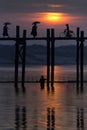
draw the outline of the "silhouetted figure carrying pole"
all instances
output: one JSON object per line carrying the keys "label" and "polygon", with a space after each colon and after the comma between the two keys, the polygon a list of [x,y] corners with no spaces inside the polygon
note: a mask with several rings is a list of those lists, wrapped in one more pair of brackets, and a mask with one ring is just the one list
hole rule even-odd
{"label": "silhouetted figure carrying pole", "polygon": [[37,21],[36,21],[31,24],[33,25],[32,28],[31,35],[33,35],[34,39],[37,35],[37,24],[41,23]]}
{"label": "silhouetted figure carrying pole", "polygon": [[40,85],[41,89],[44,89],[45,81],[45,80],[44,76],[41,76],[40,81]]}
{"label": "silhouetted figure carrying pole", "polygon": [[4,22],[3,31],[3,37],[9,37],[8,32],[8,28],[9,30],[8,25],[12,24],[8,22],[6,22],[5,24]]}

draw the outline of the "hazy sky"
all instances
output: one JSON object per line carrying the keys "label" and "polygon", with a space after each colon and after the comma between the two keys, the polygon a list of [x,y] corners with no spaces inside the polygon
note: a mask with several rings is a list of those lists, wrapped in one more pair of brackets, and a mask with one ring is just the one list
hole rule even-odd
{"label": "hazy sky", "polygon": [[[41,22],[40,26],[39,24],[40,30],[42,30],[48,27],[52,27],[57,28],[62,31],[62,30],[65,26],[66,23],[69,23],[72,29],[74,29],[74,31],[77,26],[80,26],[81,28],[86,30],[87,16],[87,0],[42,0],[44,1],[40,0],[1,0],[0,3],[0,26],[2,26],[4,22],[8,21],[12,23],[11,28],[14,29],[16,25],[20,25],[23,28],[27,29],[29,28],[30,30],[32,22],[37,20]],[[58,17],[53,17],[53,16],[57,16]]]}

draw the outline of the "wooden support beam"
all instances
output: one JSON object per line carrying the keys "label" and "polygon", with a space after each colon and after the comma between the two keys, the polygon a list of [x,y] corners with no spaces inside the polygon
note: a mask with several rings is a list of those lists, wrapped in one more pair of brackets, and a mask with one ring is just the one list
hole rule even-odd
{"label": "wooden support beam", "polygon": [[54,29],[51,29],[51,87],[53,90],[54,86],[53,87],[54,83],[54,52],[55,54],[54,49],[55,49],[54,46]]}
{"label": "wooden support beam", "polygon": [[81,84],[81,90],[83,90],[83,68],[84,70],[83,66],[84,54],[84,31],[81,31],[81,38],[80,51],[80,74],[81,78],[80,76]]}
{"label": "wooden support beam", "polygon": [[77,28],[77,38],[76,51],[76,75],[77,87],[77,92],[79,89],[79,74],[80,76],[79,69],[79,45],[80,45],[79,41],[80,43],[79,39],[80,35],[79,37],[80,33],[80,28]]}
{"label": "wooden support beam", "polygon": [[19,56],[19,40],[20,34],[20,30],[19,26],[16,26],[16,37],[15,50],[15,90],[18,91],[18,68],[19,58],[18,54]]}
{"label": "wooden support beam", "polygon": [[22,49],[23,47],[22,58],[23,56],[22,63],[22,90],[25,91],[24,82],[25,84],[25,63],[26,51],[26,39],[25,41],[26,35],[26,30],[24,30],[23,33],[23,42]]}
{"label": "wooden support beam", "polygon": [[[53,39],[58,40],[77,40],[77,37],[69,37],[71,38],[63,37],[56,37]],[[12,37],[6,38],[0,37],[0,41],[16,41],[18,39],[16,37]],[[47,40],[47,37],[35,37],[37,38],[26,37],[27,42],[29,40],[45,40],[43,41]],[[87,40],[87,37],[84,37],[84,40]],[[24,37],[20,37],[20,40],[24,39],[22,38]],[[78,39],[81,40],[81,38]]]}
{"label": "wooden support beam", "polygon": [[23,37],[20,41],[20,28],[18,25],[16,28],[16,37],[15,52],[15,90],[18,91],[18,81],[19,83],[18,78],[19,70],[18,72],[19,68],[19,59],[22,66],[22,73],[21,77],[22,81],[21,80],[22,90],[25,91],[24,82],[25,84],[25,60],[26,46],[26,39],[25,41],[26,37],[26,30],[23,31]]}
{"label": "wooden support beam", "polygon": [[47,29],[47,88],[49,91],[49,87],[50,77],[50,29]]}

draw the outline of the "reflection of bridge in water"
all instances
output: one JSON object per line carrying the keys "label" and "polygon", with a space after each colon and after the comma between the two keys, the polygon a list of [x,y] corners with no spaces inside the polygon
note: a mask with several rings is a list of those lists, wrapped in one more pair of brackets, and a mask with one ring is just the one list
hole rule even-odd
{"label": "reflection of bridge in water", "polygon": [[[27,115],[26,108],[24,105],[23,107],[17,106],[15,109],[15,130],[21,130],[19,129],[27,130],[29,123],[28,125],[27,119]],[[47,110],[47,130],[55,130],[55,115],[56,117],[55,113],[55,109],[53,106],[52,108],[48,107]],[[77,108],[76,119],[76,126],[77,130],[85,130],[84,119],[84,109],[82,108]],[[36,113],[35,111],[34,116],[35,116],[33,120],[34,122],[33,123],[34,127],[32,128],[37,129],[38,129],[39,126],[37,125],[39,125],[36,118]]]}
{"label": "reflection of bridge in water", "polygon": [[47,130],[54,130],[55,128],[55,108],[47,108]]}
{"label": "reflection of bridge in water", "polygon": [[84,109],[82,108],[77,108],[77,130],[81,130],[79,129],[84,130],[85,130],[84,125]]}
{"label": "reflection of bridge in water", "polygon": [[15,130],[19,130],[21,128],[24,130],[26,130],[27,126],[26,112],[26,107],[25,106],[21,108],[18,106],[17,106],[15,110]]}
{"label": "reflection of bridge in water", "polygon": [[[54,30],[55,29],[47,29],[47,36],[45,37],[29,38],[26,37],[26,30],[23,31],[23,37],[20,37],[20,28],[18,25],[16,28],[16,37],[14,38],[0,38],[0,40],[11,40],[16,41],[15,46],[15,76],[14,80],[15,86],[15,90],[18,91],[18,84],[19,80],[18,77],[19,69],[18,71],[19,66],[19,62],[20,62],[22,66],[22,70],[21,79],[22,90],[25,91],[24,82],[25,84],[25,66],[26,50],[26,41],[29,40],[45,40],[47,44],[47,76],[46,78],[48,90],[50,86],[49,84],[51,81],[51,86],[53,89],[54,85],[54,71],[55,59],[54,61],[55,57],[55,41],[58,40],[75,40],[76,42],[76,66],[77,70],[76,77],[77,89],[79,88],[79,80],[81,84],[82,89],[83,87],[83,65],[84,49],[84,40],[87,40],[87,37],[84,37],[84,31],[80,31],[80,28],[77,28],[76,35],[75,37],[55,37]],[[67,80],[69,82],[73,82],[75,81],[69,80],[71,81]],[[65,82],[67,81],[63,81],[61,82]],[[37,82],[39,82],[38,80]],[[56,82],[58,82],[57,80]]]}

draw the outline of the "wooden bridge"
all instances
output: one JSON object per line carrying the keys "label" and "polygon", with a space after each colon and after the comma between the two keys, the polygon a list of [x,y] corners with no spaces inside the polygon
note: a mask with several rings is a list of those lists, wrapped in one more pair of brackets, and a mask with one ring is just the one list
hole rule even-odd
{"label": "wooden bridge", "polygon": [[47,31],[46,37],[40,37],[32,38],[26,37],[26,30],[23,30],[23,37],[20,37],[20,27],[18,26],[16,26],[16,37],[9,38],[8,36],[8,38],[2,37],[4,38],[0,38],[0,41],[6,40],[4,41],[10,40],[15,41],[15,47],[16,45],[15,52],[15,80],[14,78],[15,89],[18,90],[18,75],[19,61],[20,58],[22,67],[22,72],[21,79],[22,89],[25,90],[24,84],[25,82],[25,65],[26,49],[26,41],[31,40],[45,40],[47,44],[47,87],[49,90],[49,84],[51,81],[51,86],[53,89],[54,85],[54,67],[55,63],[54,59],[55,55],[55,41],[58,40],[75,40],[76,42],[77,53],[76,58],[77,74],[76,72],[77,90],[79,87],[79,80],[81,84],[81,89],[83,89],[83,67],[84,63],[83,63],[84,47],[84,40],[87,40],[87,37],[84,37],[84,31],[80,31],[80,28],[77,28],[76,32],[76,36],[74,37],[55,37],[55,33],[53,28],[49,29],[47,29],[46,33]]}

